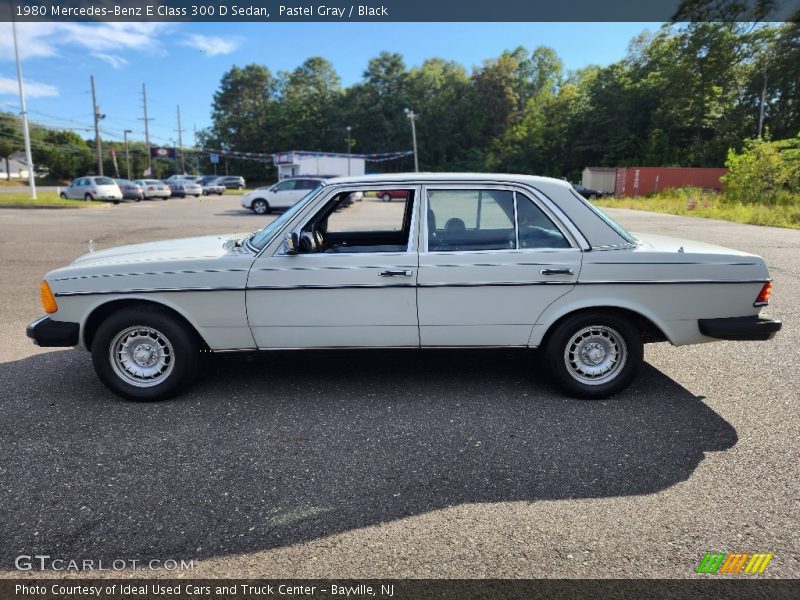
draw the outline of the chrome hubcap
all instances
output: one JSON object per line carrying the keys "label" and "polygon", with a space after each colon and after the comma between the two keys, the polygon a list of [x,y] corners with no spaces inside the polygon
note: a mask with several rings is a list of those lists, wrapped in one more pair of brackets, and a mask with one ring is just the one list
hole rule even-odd
{"label": "chrome hubcap", "polygon": [[174,353],[171,343],[162,333],[155,329],[147,326],[135,326],[126,329],[115,336],[109,347],[111,365],[118,376],[129,384],[139,387],[149,387],[157,385],[165,380],[173,370],[174,364]]}
{"label": "chrome hubcap", "polygon": [[612,380],[617,376],[624,366],[627,360],[627,347],[623,338],[617,331],[610,327],[602,325],[596,325],[583,328],[572,336],[565,349],[564,360],[568,371],[573,378],[582,383],[590,385],[599,385]]}

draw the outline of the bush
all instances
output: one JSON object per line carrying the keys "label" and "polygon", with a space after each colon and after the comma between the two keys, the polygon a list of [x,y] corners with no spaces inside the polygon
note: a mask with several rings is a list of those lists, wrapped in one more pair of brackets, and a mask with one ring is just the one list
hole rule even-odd
{"label": "bush", "polygon": [[775,141],[767,141],[759,138],[747,141],[741,154],[729,149],[726,165],[731,172],[722,178],[725,189],[725,196],[727,200],[749,204],[759,204],[774,205],[800,202],[800,134],[797,138]]}

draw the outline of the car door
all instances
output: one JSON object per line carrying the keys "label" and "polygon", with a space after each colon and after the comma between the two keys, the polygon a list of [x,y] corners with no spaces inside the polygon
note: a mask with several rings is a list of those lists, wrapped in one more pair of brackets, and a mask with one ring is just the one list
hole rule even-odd
{"label": "car door", "polygon": [[423,230],[418,275],[418,305],[421,345],[425,347],[450,346],[526,346],[537,318],[547,306],[574,288],[581,264],[581,252],[569,235],[533,197],[512,187],[485,185],[455,186],[426,186],[424,191]]}
{"label": "car door", "polygon": [[286,229],[298,235],[300,252],[289,255],[282,240],[276,240],[261,253],[252,266],[248,280],[246,299],[248,319],[258,348],[391,347],[418,347],[419,341],[415,284],[417,267],[416,236],[418,188],[405,185],[408,195],[405,203],[383,204],[376,196],[354,205],[345,202],[351,193],[365,190],[351,186],[322,192],[311,207]]}
{"label": "car door", "polygon": [[288,179],[274,185],[267,193],[267,200],[270,206],[276,208],[287,208],[293,205],[304,194],[296,189],[298,179]]}
{"label": "car door", "polygon": [[70,186],[66,189],[66,193],[69,198],[74,199],[83,199],[84,195],[83,189],[87,188],[86,182],[86,178],[80,178],[72,182]]}

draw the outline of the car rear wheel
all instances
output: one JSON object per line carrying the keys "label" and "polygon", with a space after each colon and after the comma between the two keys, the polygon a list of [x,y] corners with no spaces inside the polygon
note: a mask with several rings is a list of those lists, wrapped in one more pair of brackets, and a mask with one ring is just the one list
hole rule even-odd
{"label": "car rear wheel", "polygon": [[92,201],[93,199],[91,195],[92,194],[86,193],[84,197],[84,200],[88,202],[88,201]]}
{"label": "car rear wheel", "polygon": [[67,195],[63,192],[62,191],[59,195],[60,198],[63,199],[67,199]]}
{"label": "car rear wheel", "polygon": [[188,386],[197,375],[200,355],[200,345],[194,332],[176,318],[152,308],[141,307],[126,309],[113,314],[100,325],[94,337],[91,349],[93,364],[98,376],[109,389],[123,398],[136,401],[156,401],[173,397]]}
{"label": "car rear wheel", "polygon": [[381,198],[383,202],[390,202],[391,200],[391,196],[389,193],[385,193],[381,195]]}
{"label": "car rear wheel", "polygon": [[255,199],[252,204],[251,207],[254,213],[261,215],[269,213],[270,209],[269,203],[263,199]]}
{"label": "car rear wheel", "polygon": [[562,389],[571,396],[587,399],[600,399],[607,398],[623,390],[633,381],[643,361],[643,344],[640,331],[631,321],[616,313],[596,311],[580,313],[568,318],[559,324],[549,337],[546,347],[546,356],[551,372]]}

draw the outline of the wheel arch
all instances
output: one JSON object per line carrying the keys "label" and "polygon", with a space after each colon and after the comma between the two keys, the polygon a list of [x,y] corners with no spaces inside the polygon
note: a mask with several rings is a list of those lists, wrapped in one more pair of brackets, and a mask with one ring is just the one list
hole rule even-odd
{"label": "wheel arch", "polygon": [[161,302],[143,298],[117,298],[97,305],[91,311],[84,322],[81,335],[84,347],[90,351],[97,329],[103,321],[116,311],[136,307],[155,308],[171,315],[183,323],[196,337],[204,349],[210,348],[196,325],[180,311],[175,307]]}
{"label": "wheel arch", "polygon": [[553,318],[539,336],[536,335],[536,327],[532,333],[529,342],[529,346],[544,347],[553,331],[564,321],[580,313],[595,312],[601,311],[614,314],[631,320],[640,332],[644,343],[671,341],[664,331],[663,326],[658,324],[655,319],[633,308],[602,304],[569,308]]}

